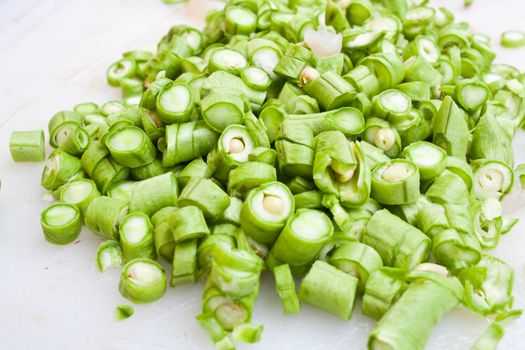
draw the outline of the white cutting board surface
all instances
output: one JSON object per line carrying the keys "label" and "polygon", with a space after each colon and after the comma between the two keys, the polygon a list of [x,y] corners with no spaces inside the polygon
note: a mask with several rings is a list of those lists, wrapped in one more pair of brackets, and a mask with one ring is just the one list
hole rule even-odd
{"label": "white cutting board surface", "polygon": [[[62,247],[49,244],[44,240],[39,225],[40,212],[50,203],[43,201],[39,181],[42,164],[34,163],[16,164],[11,161],[8,150],[9,133],[14,130],[46,128],[48,119],[57,111],[72,108],[74,104],[86,101],[102,102],[119,97],[119,91],[105,85],[105,69],[127,49],[153,49],[158,39],[174,24],[188,20],[182,7],[165,5],[158,0],[0,0],[0,177],[2,182],[0,196],[0,349],[101,349],[105,350],[164,349],[214,349],[193,318],[199,313],[203,284],[169,288],[164,298],[154,304],[135,306],[135,316],[122,322],[113,321],[113,310],[117,304],[128,302],[118,293],[119,271],[100,273],[95,266],[95,254],[100,240],[85,230],[77,243]],[[364,349],[368,334],[375,324],[361,314],[357,305],[351,322],[346,322],[307,306],[296,316],[283,316],[271,276],[265,276],[253,316],[253,322],[264,324],[265,330],[261,342],[252,346],[238,346],[242,349],[316,349]],[[525,3],[520,0],[477,0],[469,10],[463,9],[461,0],[442,0],[433,3],[453,9],[459,19],[470,21],[476,30],[492,34],[500,62],[507,62],[525,70],[525,49],[503,49],[498,47],[497,37],[502,30],[525,29]],[[427,349],[467,349],[488,323],[464,309],[458,309],[444,318],[434,330]],[[525,195],[515,195],[514,201],[506,203],[513,215],[521,217],[523,222],[508,236],[503,237],[501,244],[494,253],[512,264],[516,270],[516,307],[525,307]],[[501,345],[500,349],[525,349],[525,316],[508,328],[508,332]],[[516,141],[517,160],[525,163],[525,138],[523,132]]]}

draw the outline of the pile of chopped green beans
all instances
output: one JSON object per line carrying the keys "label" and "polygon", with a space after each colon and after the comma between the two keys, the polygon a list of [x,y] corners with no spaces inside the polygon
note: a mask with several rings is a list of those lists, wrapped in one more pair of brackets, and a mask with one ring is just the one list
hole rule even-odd
{"label": "pile of chopped green beans", "polygon": [[[493,63],[495,57],[486,36],[470,34],[467,22],[456,23],[450,10],[429,8],[425,1],[413,1],[228,0],[223,10],[209,13],[204,31],[183,25],[173,26],[158,44],[156,52],[128,51],[106,71],[108,83],[122,88],[123,102],[83,103],[54,115],[49,123],[49,142],[54,149],[47,159],[40,182],[59,201],[42,212],[41,222],[45,239],[54,244],[67,244],[77,239],[83,223],[103,240],[96,255],[100,271],[122,267],[119,289],[123,296],[136,303],[150,303],[164,296],[168,281],[172,287],[206,280],[198,322],[219,350],[235,349],[234,341],[253,343],[261,338],[263,326],[250,323],[263,271],[272,270],[285,315],[300,312],[302,301],[347,320],[351,318],[356,299],[362,299],[362,313],[378,321],[368,340],[368,349],[423,350],[433,328],[443,315],[461,303],[477,314],[490,317],[492,324],[471,349],[495,349],[503,334],[504,323],[521,315],[512,308],[514,269],[489,253],[519,220],[502,216],[501,199],[510,191],[517,176],[525,187],[525,165],[514,168],[513,138],[525,120],[525,75],[512,66]],[[10,145],[14,161],[38,161],[45,157],[42,131],[13,132]],[[521,45],[524,36],[517,32],[504,35],[506,46]],[[128,317],[134,312],[129,306],[118,306],[119,317]],[[164,260],[172,265],[170,274],[155,260]]]}

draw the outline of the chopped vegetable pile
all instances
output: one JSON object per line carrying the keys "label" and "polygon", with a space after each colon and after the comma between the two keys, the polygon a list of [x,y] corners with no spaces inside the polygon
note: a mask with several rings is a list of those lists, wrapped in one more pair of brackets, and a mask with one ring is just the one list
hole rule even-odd
{"label": "chopped vegetable pile", "polygon": [[[450,10],[429,8],[424,1],[413,1],[229,0],[223,10],[210,12],[203,31],[184,25],[175,26],[159,41],[156,52],[130,51],[107,69],[108,84],[122,88],[123,102],[83,103],[54,115],[49,123],[49,142],[54,149],[47,159],[40,183],[59,201],[42,212],[41,223],[46,240],[57,245],[76,241],[83,223],[96,235],[104,239],[96,256],[100,271],[122,267],[120,293],[134,303],[150,303],[163,297],[169,280],[171,287],[206,280],[198,322],[219,350],[234,349],[234,341],[253,343],[262,338],[263,326],[250,323],[263,271],[272,269],[285,314],[298,313],[305,302],[348,321],[351,317],[356,299],[362,299],[362,313],[379,321],[369,337],[368,349],[423,350],[434,326],[446,312],[461,304],[493,321],[472,349],[495,349],[504,332],[504,323],[521,315],[512,308],[513,268],[489,253],[519,220],[502,216],[501,199],[511,190],[516,175],[525,187],[525,165],[518,166],[515,176],[512,139],[525,120],[525,76],[512,66],[493,63],[495,57],[486,36],[471,34],[467,23],[456,23]],[[40,161],[45,157],[43,131],[13,132],[10,145],[14,161]],[[502,34],[502,44],[513,47],[525,44],[524,34],[516,31]],[[116,309],[118,319],[131,316],[134,309],[123,304]],[[168,275],[157,258],[173,264]]]}

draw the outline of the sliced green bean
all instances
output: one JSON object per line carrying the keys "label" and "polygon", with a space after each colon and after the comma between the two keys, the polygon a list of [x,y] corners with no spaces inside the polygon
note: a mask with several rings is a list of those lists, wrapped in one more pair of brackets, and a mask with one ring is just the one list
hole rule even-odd
{"label": "sliced green bean", "polygon": [[166,133],[165,138],[160,138],[158,142],[158,148],[163,154],[162,160],[163,166],[167,167],[191,160],[199,156],[204,156],[210,152],[216,144],[219,136],[214,130],[210,129],[204,121],[200,120],[192,122],[168,125],[166,128]]}
{"label": "sliced green bean", "polygon": [[235,348],[233,344],[225,331],[217,320],[215,316],[210,314],[205,313],[197,316],[197,320],[203,330],[207,335],[214,343],[218,350],[234,350]]}
{"label": "sliced green bean", "polygon": [[106,139],[106,144],[113,158],[122,165],[133,168],[139,167],[150,163],[155,159],[156,153],[155,147],[148,136],[142,129],[135,127],[127,127],[112,132],[110,131]]}
{"label": "sliced green bean", "polygon": [[381,319],[382,317],[402,295],[407,288],[406,273],[404,270],[390,267],[382,267],[370,275],[367,281],[362,301],[362,313],[377,320]]}
{"label": "sliced green bean", "polygon": [[81,171],[81,163],[79,159],[59,149],[55,149],[50,155],[46,161],[44,169],[41,178],[41,185],[48,190],[54,190],[67,183],[76,175]]}
{"label": "sliced green bean", "polygon": [[461,177],[467,186],[469,192],[472,188],[473,182],[473,173],[472,169],[469,164],[465,161],[458,158],[448,156],[446,163],[446,170],[447,170]]}
{"label": "sliced green bean", "polygon": [[485,315],[496,313],[505,309],[512,304],[513,299],[511,294],[514,280],[514,271],[511,266],[494,257],[488,256],[484,256],[478,265],[464,269],[460,272],[459,277],[464,285],[465,289],[465,298],[464,302],[467,307],[478,314]]}
{"label": "sliced green bean", "polygon": [[197,279],[197,248],[198,244],[196,239],[183,242],[179,242],[175,247],[172,266],[171,282],[170,283],[172,287],[188,283],[194,283]]}
{"label": "sliced green bean", "polygon": [[178,199],[178,187],[176,177],[174,173],[169,172],[136,183],[134,187],[133,191],[129,200],[129,208],[130,212],[142,212],[149,216],[161,209],[168,206],[175,206]]}
{"label": "sliced green bean", "polygon": [[329,263],[345,273],[355,277],[359,280],[359,288],[360,292],[364,292],[369,276],[379,269],[383,264],[381,257],[374,249],[364,244],[357,242],[349,242],[341,245],[333,251],[332,255],[330,256]]}
{"label": "sliced green bean", "polygon": [[392,349],[423,349],[430,335],[432,329],[442,316],[459,304],[462,298],[463,288],[457,278],[444,276],[438,273],[430,271],[415,271],[408,276],[412,282],[406,291],[392,307],[386,312],[370,335],[368,343],[369,348],[374,350],[387,348]]}
{"label": "sliced green bean", "polygon": [[244,117],[245,102],[241,96],[227,92],[217,91],[214,90],[211,94],[205,97],[202,101],[202,112],[203,118],[209,127],[218,132],[223,132],[229,125],[236,124],[241,124]]}
{"label": "sliced green bean", "polygon": [[419,181],[420,177],[416,164],[407,160],[395,159],[388,163],[377,166],[372,173],[371,190],[371,197],[382,204],[389,205],[397,205],[406,204],[414,202],[418,199],[420,194],[419,187]]}
{"label": "sliced green bean", "polygon": [[473,111],[479,108],[488,100],[489,96],[489,90],[487,86],[481,82],[477,81],[462,80],[456,84],[455,93],[456,99],[461,106],[467,111]]}
{"label": "sliced green bean", "polygon": [[413,56],[407,60],[403,63],[405,68],[405,81],[421,81],[429,84],[432,88],[440,84],[443,78],[439,71],[428,61],[424,57],[420,56]]}
{"label": "sliced green bean", "polygon": [[15,131],[11,133],[9,144],[10,152],[12,159],[16,162],[21,162],[32,161],[37,162],[45,160],[45,142],[43,130],[36,130],[34,131]]}
{"label": "sliced green bean", "polygon": [[234,339],[245,343],[255,343],[259,341],[264,328],[262,325],[254,325],[246,323],[234,327],[233,332],[232,330],[232,335]]}
{"label": "sliced green bean", "polygon": [[159,299],[164,295],[166,288],[166,274],[164,270],[159,264],[152,260],[146,259],[136,259],[127,263],[122,270],[119,288],[121,294],[128,299],[135,303],[150,303]]}
{"label": "sliced green bean", "polygon": [[354,277],[339,270],[323,261],[316,261],[301,283],[299,294],[299,299],[328,312],[336,315],[346,320],[350,319],[356,297],[356,293],[358,285],[358,280]]}
{"label": "sliced green bean", "polygon": [[297,313],[300,311],[300,303],[297,294],[294,280],[289,265],[283,264],[273,268],[273,272],[275,279],[276,288],[282,303],[283,311],[285,315]]}
{"label": "sliced green bean", "polygon": [[240,215],[240,220],[241,226],[245,232],[257,242],[266,243],[273,243],[285,225],[287,220],[294,211],[294,199],[288,187],[279,182],[268,182],[250,191],[242,207]]}
{"label": "sliced green bean", "polygon": [[87,209],[85,219],[86,226],[95,234],[104,238],[118,240],[119,235],[118,228],[121,221],[128,212],[127,202],[120,199],[101,196],[92,200]]}
{"label": "sliced green bean", "polygon": [[472,236],[468,234],[457,232],[454,228],[437,233],[433,238],[433,248],[432,252],[434,257],[438,263],[451,269],[459,269],[477,264],[481,258],[480,246],[476,239]]}
{"label": "sliced green bean", "polygon": [[274,167],[268,164],[259,162],[246,162],[241,164],[230,172],[228,184],[228,193],[232,196],[243,198],[251,190],[265,183],[276,181],[277,179],[276,171]]}
{"label": "sliced green bean", "polygon": [[434,178],[439,175],[445,170],[447,162],[447,156],[445,151],[431,143],[425,141],[422,141],[411,144],[403,150],[403,155],[408,159],[414,162],[418,168],[421,180],[425,181]]}
{"label": "sliced green bean", "polygon": [[166,85],[158,94],[156,102],[156,109],[161,120],[166,124],[187,122],[193,110],[194,106],[191,89],[187,85],[175,83]]}
{"label": "sliced green bean", "polygon": [[151,222],[153,225],[153,230],[154,244],[157,255],[161,257],[170,262],[173,260],[173,255],[175,244],[172,232],[170,226],[168,222],[169,217],[178,209],[172,206],[168,206],[161,209],[151,216]]}
{"label": "sliced green bean", "polygon": [[221,182],[227,182],[230,171],[241,164],[248,161],[249,154],[252,152],[255,147],[255,141],[248,131],[247,127],[240,125],[228,125],[223,131],[220,137],[216,148],[209,153],[207,159],[209,166],[209,174],[210,174]]}
{"label": "sliced green bean", "polygon": [[63,245],[70,243],[76,240],[80,233],[82,226],[82,219],[80,211],[76,206],[66,203],[57,203],[52,205],[42,212],[41,217],[41,225],[45,239],[51,243]]}
{"label": "sliced green bean", "polygon": [[217,220],[223,212],[227,209],[230,204],[230,197],[216,183],[209,179],[197,178],[192,178],[184,188],[179,197],[177,204],[179,207],[192,206],[198,207],[203,213],[205,217],[211,220]]}
{"label": "sliced green bean", "polygon": [[302,81],[304,91],[309,95],[317,100],[320,106],[327,110],[331,110],[346,106],[350,102],[355,98],[356,92],[354,87],[339,75],[332,71],[324,73],[317,77],[315,76],[320,73],[309,73],[314,68],[306,68],[301,74],[300,80]]}
{"label": "sliced green bean", "polygon": [[292,268],[301,268],[310,264],[314,261],[323,247],[328,241],[333,234],[334,229],[332,224],[328,217],[322,211],[307,209],[301,209],[296,211],[289,220],[270,251],[270,255],[275,262],[287,263]]}
{"label": "sliced green bean", "polygon": [[363,136],[363,139],[384,151],[387,156],[392,157],[397,157],[401,151],[402,147],[401,140],[396,128],[392,127],[386,120],[378,118],[368,118],[366,122],[365,129]]}
{"label": "sliced green bean", "polygon": [[500,42],[502,46],[509,48],[515,48],[525,46],[525,33],[521,31],[506,31],[501,34]]}
{"label": "sliced green bean", "polygon": [[82,115],[78,113],[70,111],[62,111],[55,114],[50,120],[48,124],[49,138],[49,142],[52,147],[57,147],[56,137],[62,128],[70,126],[82,127]]}
{"label": "sliced green bean", "polygon": [[253,294],[253,292],[258,290],[258,281],[262,265],[261,260],[255,255],[249,252],[243,250],[233,249],[230,247],[222,245],[216,245],[214,251],[212,261],[212,268],[210,274],[210,279],[225,295],[234,299],[238,299]]}
{"label": "sliced green bean", "polygon": [[405,93],[399,90],[389,89],[376,96],[372,100],[372,107],[371,114],[380,118],[385,119],[394,123],[399,120],[405,118],[409,113],[411,106],[411,100]]}
{"label": "sliced green bean", "polygon": [[362,238],[362,242],[374,248],[380,255],[385,265],[390,266],[408,269],[412,269],[419,264],[425,261],[428,256],[431,244],[430,240],[425,234],[396,216],[391,214],[387,209],[376,211],[368,223],[367,228]]}
{"label": "sliced green bean", "polygon": [[447,154],[464,160],[468,149],[469,134],[470,135],[466,119],[465,113],[456,105],[451,97],[446,96],[443,101],[439,110],[434,119],[433,142],[445,150]]}
{"label": "sliced green bean", "polygon": [[140,213],[132,213],[125,216],[122,220],[119,226],[120,240],[124,257],[126,262],[139,258],[154,259],[156,258],[153,235],[153,227],[149,218],[147,215]]}
{"label": "sliced green bean", "polygon": [[486,114],[482,115],[475,129],[472,134],[472,139],[470,152],[470,156],[472,160],[481,159],[488,159],[497,160],[506,163],[508,166],[513,167],[514,161],[514,152],[512,146],[512,137],[507,134],[502,126],[501,119],[489,113]]}
{"label": "sliced green bean", "polygon": [[500,199],[511,190],[514,180],[514,174],[511,168],[504,163],[493,160],[477,160],[470,163],[474,172],[473,179],[473,192],[478,199],[484,199],[492,197]]}
{"label": "sliced green bean", "polygon": [[96,184],[92,180],[88,179],[79,179],[66,184],[61,192],[60,197],[61,201],[71,204],[75,205],[81,212],[83,217],[85,216],[88,207],[92,200],[100,196],[100,193],[97,188]]}
{"label": "sliced green bean", "polygon": [[134,59],[128,58],[123,58],[109,66],[106,75],[108,83],[112,86],[120,86],[122,79],[127,78],[131,78],[135,76],[137,67]]}
{"label": "sliced green bean", "polygon": [[119,321],[126,319],[130,317],[134,314],[134,310],[131,306],[127,305],[118,305],[115,310],[115,319]]}
{"label": "sliced green bean", "polygon": [[122,249],[118,241],[112,240],[107,240],[99,245],[97,252],[97,265],[100,272],[104,272],[111,269],[115,269],[121,267],[124,263],[124,259]]}
{"label": "sliced green bean", "polygon": [[460,177],[453,173],[445,172],[434,181],[428,189],[426,193],[427,198],[431,200],[432,202],[442,204],[448,203],[457,204],[463,204],[468,202],[469,191],[467,187]]}
{"label": "sliced green bean", "polygon": [[193,206],[186,206],[173,212],[167,220],[172,232],[175,243],[191,240],[202,238],[210,234],[210,231],[201,210],[197,207]]}

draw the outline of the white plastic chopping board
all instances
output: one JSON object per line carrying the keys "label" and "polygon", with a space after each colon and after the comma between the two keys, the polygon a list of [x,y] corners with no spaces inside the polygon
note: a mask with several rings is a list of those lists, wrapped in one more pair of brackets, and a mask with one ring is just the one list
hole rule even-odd
{"label": "white plastic chopping board", "polygon": [[[118,294],[119,271],[100,273],[95,266],[95,253],[100,240],[85,230],[77,243],[63,247],[51,245],[44,240],[39,225],[39,214],[49,203],[42,199],[44,192],[38,184],[43,163],[14,164],[8,153],[9,133],[14,130],[46,128],[48,119],[57,111],[72,108],[74,104],[86,101],[102,102],[119,97],[120,92],[105,84],[105,69],[125,51],[133,49],[154,49],[156,42],[173,24],[189,22],[181,6],[168,6],[157,0],[0,0],[0,169],[1,188],[0,195],[0,349],[101,349],[105,350],[164,349],[190,350],[214,348],[193,318],[200,312],[202,284],[170,288],[163,299],[154,304],[135,306],[135,316],[118,323],[112,318],[116,304],[129,303]],[[254,322],[264,324],[265,330],[260,344],[238,346],[243,349],[291,349],[332,350],[365,349],[368,334],[375,324],[361,314],[357,304],[352,320],[346,322],[305,305],[299,315],[283,316],[271,276],[265,276],[253,318]],[[472,23],[474,29],[491,35],[498,54],[498,61],[512,64],[525,71],[525,49],[501,49],[498,44],[498,34],[505,30],[516,29],[525,30],[525,3],[520,0],[477,0],[469,10],[463,9],[461,0],[436,1],[432,5],[450,7],[459,19]],[[486,326],[488,322],[459,307],[442,320],[434,330],[427,349],[467,349]],[[520,225],[504,238],[494,253],[512,264],[516,270],[516,307],[524,307],[525,300],[525,194],[504,203],[508,212],[523,219]],[[525,349],[525,316],[509,327],[499,349]],[[525,136],[522,132],[515,143],[518,163],[525,162]]]}

